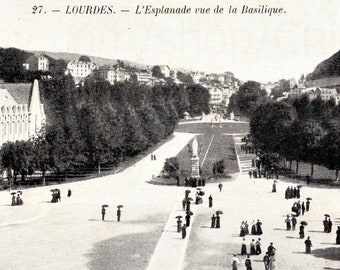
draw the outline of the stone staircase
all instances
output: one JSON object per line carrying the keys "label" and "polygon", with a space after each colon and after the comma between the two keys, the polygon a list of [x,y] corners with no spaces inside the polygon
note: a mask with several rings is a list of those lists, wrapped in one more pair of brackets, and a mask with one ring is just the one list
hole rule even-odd
{"label": "stone staircase", "polygon": [[246,143],[241,141],[245,134],[234,134],[233,137],[236,155],[237,157],[239,167],[239,171],[242,173],[247,173],[250,171],[255,170],[255,166],[252,166],[252,160],[256,158],[256,155],[252,153],[246,153],[246,151],[241,149],[241,145],[243,145]]}

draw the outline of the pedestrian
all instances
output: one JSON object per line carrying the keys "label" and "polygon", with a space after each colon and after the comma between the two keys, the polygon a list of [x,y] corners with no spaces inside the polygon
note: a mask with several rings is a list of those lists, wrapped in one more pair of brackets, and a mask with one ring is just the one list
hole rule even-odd
{"label": "pedestrian", "polygon": [[215,228],[215,224],[216,218],[214,214],[213,214],[211,218],[211,228]]}
{"label": "pedestrian", "polygon": [[220,193],[222,189],[223,188],[223,184],[221,183],[220,182],[218,186]]}
{"label": "pedestrian", "polygon": [[257,255],[261,254],[262,253],[261,244],[261,238],[258,238],[258,239],[255,244],[255,250]]}
{"label": "pedestrian", "polygon": [[293,215],[291,220],[292,224],[292,230],[295,230],[297,222],[297,220]]}
{"label": "pedestrian", "polygon": [[310,206],[310,200],[307,200],[306,205],[306,212],[309,212]]}
{"label": "pedestrian", "polygon": [[253,238],[250,244],[250,255],[256,255],[255,242],[255,241]]}
{"label": "pedestrian", "polygon": [[209,207],[210,209],[213,205],[213,199],[211,194],[208,199],[209,201]]}
{"label": "pedestrian", "polygon": [[302,215],[304,215],[305,211],[305,206],[304,202],[302,202],[301,209],[302,213],[301,211]]}
{"label": "pedestrian", "polygon": [[324,221],[323,219],[324,232],[326,232],[327,234],[328,230],[328,221],[326,215]]}
{"label": "pedestrian", "polygon": [[269,270],[269,256],[267,251],[265,255],[263,258],[264,266],[265,266],[265,270]]}
{"label": "pedestrian", "polygon": [[11,205],[14,206],[16,205],[16,198],[14,193],[12,196],[12,201]]}
{"label": "pedestrian", "polygon": [[156,155],[154,153],[153,158],[155,161],[156,159]]}
{"label": "pedestrian", "polygon": [[240,237],[244,237],[245,235],[245,224],[243,220],[240,227]]}
{"label": "pedestrian", "polygon": [[336,235],[336,244],[340,244],[340,226],[337,226],[338,230],[337,228]]}
{"label": "pedestrian", "polygon": [[185,223],[186,227],[189,227],[190,225],[190,217],[191,219],[190,214],[188,211],[185,218],[186,220],[186,225]]}
{"label": "pedestrian", "polygon": [[301,224],[299,229],[299,233],[300,239],[303,239],[304,237],[304,226],[305,225]]}
{"label": "pedestrian", "polygon": [[275,193],[276,191],[276,183],[274,180],[272,188],[272,192]]}
{"label": "pedestrian", "polygon": [[177,220],[177,232],[180,233],[181,231],[182,225],[182,221],[179,217]]}
{"label": "pedestrian", "polygon": [[232,260],[231,259],[232,270],[238,270],[238,266],[240,263],[237,257],[236,253],[234,253],[234,256]]}
{"label": "pedestrian", "polygon": [[328,224],[328,231],[326,232],[331,233],[332,229],[332,224],[333,224],[330,218],[329,217]]}
{"label": "pedestrian", "polygon": [[106,212],[105,207],[102,207],[101,211],[102,217],[102,221],[106,220],[105,219],[105,214]]}
{"label": "pedestrian", "polygon": [[183,225],[181,230],[182,232],[182,239],[185,239],[186,237],[186,227],[187,229],[186,225]]}
{"label": "pedestrian", "polygon": [[246,255],[247,253],[247,246],[245,240],[245,238],[243,238],[243,240],[241,248],[241,255]]}
{"label": "pedestrian", "polygon": [[298,185],[297,192],[297,197],[299,200],[300,196],[300,187]]}
{"label": "pedestrian", "polygon": [[286,228],[287,230],[291,230],[291,221],[288,214],[286,220],[285,218]]}
{"label": "pedestrian", "polygon": [[70,189],[68,189],[68,191],[67,196],[70,197],[71,197],[72,193]]}
{"label": "pedestrian", "polygon": [[17,200],[16,204],[18,205],[22,205],[23,204],[23,200],[21,199],[20,194],[17,194],[17,196],[16,200]]}
{"label": "pedestrian", "polygon": [[186,203],[186,211],[190,211],[190,206],[191,204],[190,200],[187,200]]}
{"label": "pedestrian", "polygon": [[186,206],[186,201],[188,201],[184,198],[182,201],[182,205],[183,211],[185,210]]}
{"label": "pedestrian", "polygon": [[274,247],[272,242],[271,242],[267,249],[268,256],[270,257],[275,255],[276,248]]}
{"label": "pedestrian", "polygon": [[253,219],[251,227],[251,233],[252,235],[256,235],[257,234],[255,221]]}
{"label": "pedestrian", "polygon": [[247,258],[244,262],[244,266],[245,265],[247,270],[251,270],[254,268],[251,267],[251,263],[250,256],[248,253]]}
{"label": "pedestrian", "polygon": [[180,179],[178,176],[176,178],[177,184],[175,185],[180,186]]}
{"label": "pedestrian", "polygon": [[220,228],[220,217],[217,213],[216,215],[216,223],[215,228]]}
{"label": "pedestrian", "polygon": [[256,229],[257,235],[262,235],[263,231],[262,233],[262,227],[261,226],[262,224],[258,218],[258,220],[256,224]]}
{"label": "pedestrian", "polygon": [[273,256],[270,256],[269,259],[269,270],[274,270],[276,267],[275,261],[276,261],[274,254]]}
{"label": "pedestrian", "polygon": [[312,242],[311,241],[309,236],[308,236],[304,243],[305,243],[305,252],[309,254],[310,253],[311,253]]}
{"label": "pedestrian", "polygon": [[248,253],[247,258],[245,261],[246,270],[252,270],[251,259],[250,261],[250,256]]}
{"label": "pedestrian", "polygon": [[120,207],[117,207],[117,222],[120,222],[121,214],[121,212]]}
{"label": "pedestrian", "polygon": [[151,161],[153,161],[154,160],[153,155],[152,153],[151,155]]}
{"label": "pedestrian", "polygon": [[252,178],[252,173],[253,175],[252,171],[249,171],[248,174],[249,174],[249,178]]}

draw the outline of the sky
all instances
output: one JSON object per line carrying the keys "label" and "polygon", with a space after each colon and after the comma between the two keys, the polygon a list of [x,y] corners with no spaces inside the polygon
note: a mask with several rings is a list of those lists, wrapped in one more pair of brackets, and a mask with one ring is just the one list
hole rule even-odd
{"label": "sky", "polygon": [[[172,68],[183,68],[211,73],[233,72],[235,76],[243,81],[254,80],[261,82],[272,82],[281,79],[298,78],[301,74],[312,72],[316,65],[340,50],[340,0],[205,0],[61,0],[57,1],[49,0],[0,0],[0,47],[14,47],[26,50],[35,50],[77,53],[108,58],[126,60],[149,65],[168,65]],[[191,8],[191,14],[158,14],[136,14],[136,9],[148,5],[157,8],[165,7],[170,8]],[[76,9],[82,6],[104,6],[111,6],[115,14],[65,14],[72,8]],[[262,5],[268,8],[282,8],[285,13],[277,15],[241,13],[243,6],[258,8]],[[210,14],[195,14],[195,7],[211,8]],[[212,13],[217,4],[225,9],[222,14]],[[41,13],[39,7],[33,15],[33,6],[43,5]],[[237,9],[237,13],[229,13],[230,6]],[[52,10],[61,10],[53,13]],[[130,10],[122,13],[121,10]]]}

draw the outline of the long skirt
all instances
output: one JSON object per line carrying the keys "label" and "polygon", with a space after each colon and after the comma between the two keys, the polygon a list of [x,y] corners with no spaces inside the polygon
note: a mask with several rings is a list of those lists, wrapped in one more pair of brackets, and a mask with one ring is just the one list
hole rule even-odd
{"label": "long skirt", "polygon": [[242,244],[241,251],[241,255],[246,255],[247,253],[247,249],[246,244]]}

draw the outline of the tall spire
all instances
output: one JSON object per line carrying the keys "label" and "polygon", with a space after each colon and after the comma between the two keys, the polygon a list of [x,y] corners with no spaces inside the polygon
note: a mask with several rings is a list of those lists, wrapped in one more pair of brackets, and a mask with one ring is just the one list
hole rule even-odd
{"label": "tall spire", "polygon": [[39,88],[39,84],[37,79],[35,79],[33,83],[33,86],[29,103],[29,112],[32,113],[39,113],[40,115],[40,97]]}
{"label": "tall spire", "polygon": [[40,101],[40,97],[38,80],[34,79],[33,85],[29,103],[29,136],[33,136],[37,135],[40,131],[44,123],[44,113],[43,106]]}

